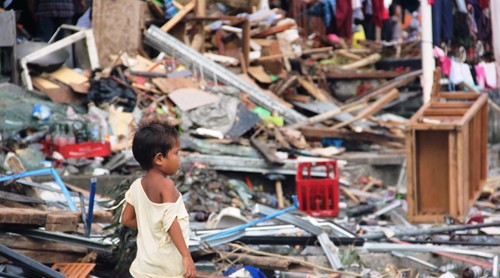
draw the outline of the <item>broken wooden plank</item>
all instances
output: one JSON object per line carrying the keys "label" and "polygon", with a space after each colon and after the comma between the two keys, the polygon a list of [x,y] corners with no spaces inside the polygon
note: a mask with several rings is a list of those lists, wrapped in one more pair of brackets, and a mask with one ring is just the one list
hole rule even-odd
{"label": "broken wooden plank", "polygon": [[41,226],[45,225],[46,219],[48,212],[35,209],[11,208],[0,208],[0,224],[17,224],[36,225]]}
{"label": "broken wooden plank", "polygon": [[178,11],[178,13],[174,15],[171,19],[166,22],[160,29],[165,32],[168,32],[178,23],[189,13],[194,9],[196,1],[191,1]]}
{"label": "broken wooden plank", "polygon": [[368,101],[382,94],[387,93],[392,90],[406,85],[410,83],[415,79],[422,74],[422,70],[416,70],[418,71],[413,71],[406,74],[400,76],[385,83],[379,87],[374,89],[363,95],[357,96],[350,99],[346,102],[354,102],[362,99]]}
{"label": "broken wooden plank", "polygon": [[281,270],[287,270],[291,262],[285,259],[281,258],[258,256],[250,255],[241,253],[219,252],[221,254],[222,258],[231,261],[237,261],[241,263],[264,269]]}
{"label": "broken wooden plank", "polygon": [[88,252],[88,248],[78,246],[46,240],[40,239],[35,239],[28,237],[11,233],[0,233],[0,243],[10,248],[13,248],[38,251],[36,250],[53,251],[66,252],[79,253],[84,254]]}
{"label": "broken wooden plank", "polygon": [[288,78],[279,86],[275,92],[276,95],[281,96],[285,91],[286,90],[290,87],[297,81],[298,77],[297,75],[292,75],[292,76]]}
{"label": "broken wooden plank", "polygon": [[384,106],[391,102],[399,97],[399,91],[395,89],[393,89],[387,94],[383,96],[379,99],[371,104],[366,109],[362,111],[353,118],[353,119],[339,123],[331,128],[332,129],[337,129],[343,127],[352,123],[359,120],[363,119],[376,113],[382,109],[384,108]]}
{"label": "broken wooden plank", "polygon": [[309,141],[319,141],[324,138],[338,138],[351,141],[362,141],[374,143],[379,144],[386,142],[396,142],[401,144],[405,143],[405,138],[388,134],[375,133],[370,131],[356,132],[344,130],[333,130],[329,128],[325,127],[317,127],[305,126],[300,129],[305,138]]}
{"label": "broken wooden plank", "polygon": [[311,54],[316,53],[327,52],[331,51],[334,47],[322,47],[320,48],[315,48],[303,50],[299,52],[290,52],[275,54],[261,57],[257,59],[258,61],[263,62],[261,61],[271,60],[279,58],[291,57],[295,57],[306,54]]}
{"label": "broken wooden plank", "polygon": [[369,56],[362,59],[345,65],[340,66],[338,67],[345,70],[352,69],[356,69],[360,68],[373,64],[381,59],[381,55],[377,53],[374,53]]}
{"label": "broken wooden plank", "polygon": [[78,219],[81,218],[81,215],[74,215],[63,213],[51,212],[53,213],[47,214],[45,226],[44,226],[46,231],[50,231],[71,232],[76,232],[78,227]]}
{"label": "broken wooden plank", "polygon": [[318,123],[320,123],[329,119],[331,119],[338,115],[358,110],[361,108],[366,106],[367,104],[363,102],[356,102],[354,103],[348,104],[333,110],[328,111],[324,113],[308,118],[307,121],[306,121],[299,123],[294,124],[289,126],[291,128],[299,128],[308,125],[312,125]]}
{"label": "broken wooden plank", "polygon": [[[84,256],[84,254],[78,253],[67,252],[57,251],[33,250],[29,250],[19,249],[13,248],[12,250],[18,253],[28,257],[40,263],[45,264],[52,264],[63,261],[77,261]],[[7,258],[0,257],[0,263],[5,263],[10,261]]]}
{"label": "broken wooden plank", "polygon": [[259,33],[252,36],[252,38],[264,38],[268,36],[273,35],[277,33],[279,33],[296,26],[297,25],[293,22],[287,22],[285,23],[280,25],[274,26],[264,31]]}
{"label": "broken wooden plank", "polygon": [[364,58],[361,56],[350,52],[346,49],[339,49],[334,52],[334,54],[337,54],[355,61],[361,60]]}
{"label": "broken wooden plank", "polygon": [[318,100],[323,101],[327,101],[327,99],[312,82],[301,76],[298,76],[297,80],[298,82],[307,92]]}
{"label": "broken wooden plank", "polygon": [[333,79],[382,79],[395,78],[404,74],[409,73],[409,71],[402,71],[404,72],[396,71],[374,70],[366,71],[355,71],[349,72],[343,71],[339,72],[333,71],[327,71],[325,74],[326,78]]}
{"label": "broken wooden plank", "polygon": [[276,156],[275,152],[267,145],[267,143],[262,140],[252,136],[250,139],[251,144],[261,153],[266,160],[274,164],[283,165],[284,163],[280,158]]}
{"label": "broken wooden plank", "polygon": [[283,96],[286,100],[291,101],[293,101],[307,103],[311,101],[311,99],[309,96],[294,94],[296,93],[288,93],[290,94],[286,94]]}

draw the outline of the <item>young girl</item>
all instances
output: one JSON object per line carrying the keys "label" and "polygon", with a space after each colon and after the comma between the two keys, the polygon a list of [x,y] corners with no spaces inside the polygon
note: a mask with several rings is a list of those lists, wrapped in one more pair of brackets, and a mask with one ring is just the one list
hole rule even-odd
{"label": "young girl", "polygon": [[126,204],[121,217],[121,223],[129,228],[138,229],[137,242],[137,255],[130,268],[131,275],[135,278],[186,277],[186,278],[195,277],[195,267],[187,245],[189,238],[189,217],[183,202],[181,193],[176,189],[172,180],[166,177],[176,173],[180,167],[180,160],[178,154],[180,147],[179,137],[174,127],[162,122],[154,120],[140,123],[133,139],[132,147],[133,155],[143,169],[147,171],[145,176],[134,181],[125,195]]}

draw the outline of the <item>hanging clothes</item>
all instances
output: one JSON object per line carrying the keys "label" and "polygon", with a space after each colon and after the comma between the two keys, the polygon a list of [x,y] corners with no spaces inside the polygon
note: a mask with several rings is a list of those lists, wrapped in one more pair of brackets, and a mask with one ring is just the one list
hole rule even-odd
{"label": "hanging clothes", "polygon": [[486,73],[484,67],[484,62],[480,63],[475,66],[476,75],[476,79],[477,83],[481,88],[483,90],[486,86]]}
{"label": "hanging clothes", "polygon": [[[494,52],[494,54],[497,66],[500,70],[500,1],[496,0],[492,1],[490,1],[490,9],[492,32],[492,44]],[[498,71],[498,75],[499,75],[497,78],[500,84],[500,71]]]}
{"label": "hanging clothes", "polygon": [[486,76],[486,83],[487,87],[492,88],[496,88],[498,83],[497,82],[497,70],[496,63],[484,63],[483,65],[485,70]]}
{"label": "hanging clothes", "polygon": [[450,83],[455,84],[453,85],[459,84],[464,81],[464,78],[462,74],[462,70],[461,63],[454,60],[451,60],[451,66],[450,70],[449,79]]}
{"label": "hanging clothes", "polygon": [[477,36],[478,40],[484,41],[483,42],[483,44],[487,44],[489,45],[491,41],[492,31],[492,24],[489,12],[487,11],[482,11],[480,14],[479,20],[477,22],[477,28],[478,32]]}
{"label": "hanging clothes", "polygon": [[489,2],[491,1],[487,0],[479,0],[479,5],[481,9],[484,9],[489,7]]}
{"label": "hanging clothes", "polygon": [[373,12],[372,17],[373,15],[373,21],[375,25],[381,28],[383,27],[383,21],[389,18],[389,13],[387,8],[385,8],[384,4],[384,0],[372,0],[372,4]]}
{"label": "hanging clothes", "polygon": [[453,12],[452,0],[435,0],[432,6],[432,12],[433,34],[433,45],[439,45],[441,41],[447,42],[452,39],[453,33],[453,17],[452,10]]}
{"label": "hanging clothes", "polygon": [[465,0],[456,0],[457,9],[462,13],[467,13],[467,9],[465,4]]}
{"label": "hanging clothes", "polygon": [[341,37],[346,38],[352,38],[352,15],[353,17],[352,2],[350,1],[338,1],[336,4],[336,9],[335,13],[336,21],[336,25],[334,28],[334,33]]}

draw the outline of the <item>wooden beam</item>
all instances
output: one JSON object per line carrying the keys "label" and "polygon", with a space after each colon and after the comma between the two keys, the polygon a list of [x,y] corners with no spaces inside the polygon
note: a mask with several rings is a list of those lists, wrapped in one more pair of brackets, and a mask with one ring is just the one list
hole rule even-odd
{"label": "wooden beam", "polygon": [[405,138],[397,136],[374,133],[375,132],[364,131],[360,133],[351,131],[343,130],[333,130],[329,128],[325,127],[316,127],[307,126],[300,128],[302,135],[309,141],[318,141],[324,138],[330,137],[333,138],[340,138],[346,140],[352,140],[368,142],[379,144],[382,143],[390,142],[405,143]]}
{"label": "wooden beam", "polygon": [[465,114],[468,110],[469,109],[463,108],[455,108],[441,109],[431,108],[424,111],[424,116],[461,116]]}
{"label": "wooden beam", "polygon": [[334,72],[330,71],[325,73],[326,78],[333,79],[380,79],[395,78],[404,74],[409,73],[409,71],[400,72],[396,71],[375,70],[377,71],[364,71],[342,72]]}
{"label": "wooden beam", "polygon": [[387,94],[381,97],[381,98],[369,105],[370,106],[351,119],[347,121],[342,122],[330,128],[333,129],[337,129],[348,125],[354,122],[370,116],[374,114],[384,108],[384,106],[388,104],[398,98],[399,98],[399,94],[398,90],[394,89]]}
{"label": "wooden beam", "polygon": [[283,165],[284,163],[281,159],[277,157],[274,151],[270,149],[266,142],[265,142],[260,139],[255,137],[251,137],[250,140],[252,146],[256,148],[263,156],[266,160],[274,164]]}
{"label": "wooden beam", "polygon": [[472,102],[431,102],[430,108],[468,108],[472,106]]}
{"label": "wooden beam", "polygon": [[479,94],[473,93],[457,93],[459,92],[453,93],[445,93],[441,92],[439,95],[439,98],[452,99],[466,99],[473,100],[478,98],[479,96]]}
{"label": "wooden beam", "polygon": [[189,13],[194,9],[196,1],[192,1],[187,4],[176,14],[161,27],[161,30],[168,33],[173,27],[177,24]]}
{"label": "wooden beam", "polygon": [[8,233],[0,233],[0,243],[10,248],[24,249],[29,250],[37,250],[52,251],[67,252],[80,253],[84,254],[88,252],[87,248],[68,244],[51,241],[40,239],[35,239],[24,236]]}
{"label": "wooden beam", "polygon": [[437,99],[438,95],[440,91],[440,84],[441,74],[441,70],[439,67],[434,70],[434,76],[432,88],[430,98],[433,99]]}
{"label": "wooden beam", "polygon": [[352,69],[356,69],[360,68],[373,64],[381,59],[381,55],[377,53],[374,53],[369,56],[357,61],[344,65],[338,67],[345,70]]}
{"label": "wooden beam", "polygon": [[[57,251],[33,250],[29,250],[19,249],[13,248],[12,250],[16,252],[26,256],[40,263],[45,264],[52,264],[60,262],[73,262],[77,261],[83,257],[84,257],[84,254],[78,253],[65,252]],[[0,262],[5,264],[8,260],[0,256]]]}
{"label": "wooden beam", "polygon": [[242,50],[244,61],[244,65],[247,70],[250,64],[250,23],[248,19],[245,19],[242,23]]}
{"label": "wooden beam", "polygon": [[273,60],[279,58],[290,57],[294,57],[299,55],[317,53],[324,52],[328,52],[332,50],[334,48],[330,47],[322,47],[320,48],[316,48],[308,49],[304,50],[299,53],[293,52],[289,52],[271,55],[260,57],[262,58],[256,59],[259,61]]}
{"label": "wooden beam", "polygon": [[325,121],[343,113],[346,113],[358,110],[361,108],[365,107],[367,104],[364,102],[354,102],[356,103],[351,103],[338,108],[338,109],[328,111],[324,113],[308,118],[307,121],[301,122],[302,123],[298,123],[288,126],[291,128],[300,128],[304,126],[311,125]]}
{"label": "wooden beam", "polygon": [[311,95],[318,100],[323,101],[327,101],[326,97],[324,96],[314,84],[305,78],[301,76],[298,76],[297,79],[298,83]]}
{"label": "wooden beam", "polygon": [[401,87],[406,85],[412,82],[416,78],[422,74],[422,70],[413,71],[402,75],[390,81],[385,83],[379,87],[363,95],[357,96],[350,99],[346,102],[354,102],[359,100],[363,100],[367,101],[373,99],[379,95],[387,93],[393,89]]}
{"label": "wooden beam", "polygon": [[288,22],[286,23],[272,27],[264,31],[259,33],[252,36],[254,38],[264,38],[268,36],[273,35],[277,33],[279,33],[296,26],[296,24],[292,22]]}

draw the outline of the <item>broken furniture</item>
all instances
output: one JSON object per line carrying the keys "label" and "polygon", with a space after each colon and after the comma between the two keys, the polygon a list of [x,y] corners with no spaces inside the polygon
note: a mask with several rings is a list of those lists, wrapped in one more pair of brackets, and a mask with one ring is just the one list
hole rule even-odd
{"label": "broken furniture", "polygon": [[64,25],[60,27],[65,28],[73,30],[77,32],[69,36],[50,44],[19,59],[19,63],[21,71],[21,75],[22,81],[25,87],[29,90],[33,90],[33,84],[29,73],[28,66],[29,63],[66,47],[74,43],[83,39],[86,39],[86,43],[91,67],[92,70],[99,68],[99,61],[96,48],[93,34],[91,29],[84,29],[74,26]]}
{"label": "broken furniture", "polygon": [[463,221],[479,194],[486,179],[487,169],[487,122],[488,116],[487,95],[483,94],[456,92],[458,93],[435,92],[428,103],[420,109],[410,120],[406,135],[407,169],[407,183],[408,219],[413,222],[444,222],[444,216],[450,216]]}

